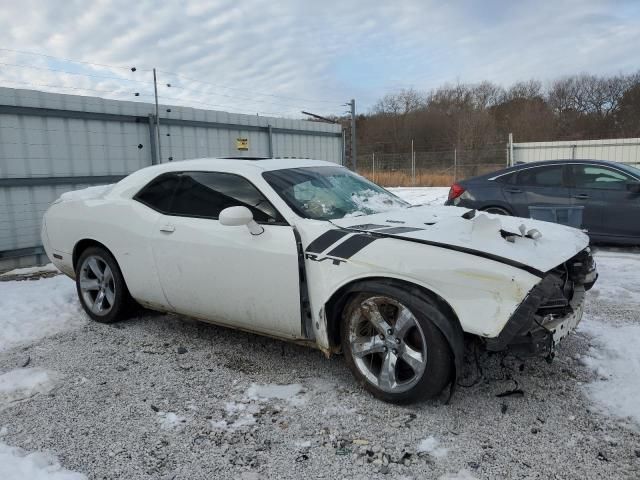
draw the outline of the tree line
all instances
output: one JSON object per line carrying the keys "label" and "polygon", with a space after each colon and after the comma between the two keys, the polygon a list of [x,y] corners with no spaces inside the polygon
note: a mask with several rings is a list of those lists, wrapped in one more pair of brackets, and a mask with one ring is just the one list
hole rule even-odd
{"label": "tree line", "polygon": [[412,139],[415,149],[432,151],[453,149],[470,150],[508,141],[508,134],[512,133],[516,142],[640,137],[640,72],[628,75],[600,76],[585,74],[574,75],[557,79],[547,84],[534,80],[518,82],[506,88],[491,82],[447,84],[427,92],[411,89],[405,89],[386,95],[375,104],[369,113],[357,116],[358,153],[406,151]]}

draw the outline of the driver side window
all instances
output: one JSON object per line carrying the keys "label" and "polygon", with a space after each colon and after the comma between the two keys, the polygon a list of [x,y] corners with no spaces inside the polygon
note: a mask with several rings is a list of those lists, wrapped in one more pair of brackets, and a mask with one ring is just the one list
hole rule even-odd
{"label": "driver side window", "polygon": [[285,223],[280,214],[256,187],[243,177],[233,174],[217,172],[181,172],[167,175],[152,182],[136,196],[137,200],[156,210],[169,215],[200,218],[218,219],[220,212],[226,208],[234,206],[243,206],[251,210],[255,221],[259,223]]}

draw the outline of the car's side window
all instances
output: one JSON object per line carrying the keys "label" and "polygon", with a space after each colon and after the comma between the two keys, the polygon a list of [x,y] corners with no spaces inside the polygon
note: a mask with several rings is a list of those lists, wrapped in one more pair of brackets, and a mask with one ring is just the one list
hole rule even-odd
{"label": "car's side window", "polygon": [[517,184],[525,186],[550,187],[559,187],[563,185],[563,165],[554,165],[550,166],[535,167],[518,171]]}
{"label": "car's side window", "polygon": [[574,183],[577,188],[599,189],[610,190],[625,190],[627,182],[634,181],[631,177],[621,172],[602,167],[591,165],[572,165]]}
{"label": "car's side window", "polygon": [[174,195],[170,211],[170,215],[217,219],[221,211],[231,206],[245,206],[251,210],[256,222],[271,223],[280,223],[284,221],[277,211],[265,197],[249,181],[242,177],[234,174],[215,172],[181,172],[180,177],[180,183]]}
{"label": "car's side window", "polygon": [[173,173],[161,175],[152,181],[137,194],[134,198],[138,201],[146,205],[155,210],[165,213],[169,212],[173,195],[179,182],[179,177]]}
{"label": "car's side window", "polygon": [[507,184],[511,184],[515,183],[516,173],[509,173],[511,174],[502,175],[494,179],[500,183]]}

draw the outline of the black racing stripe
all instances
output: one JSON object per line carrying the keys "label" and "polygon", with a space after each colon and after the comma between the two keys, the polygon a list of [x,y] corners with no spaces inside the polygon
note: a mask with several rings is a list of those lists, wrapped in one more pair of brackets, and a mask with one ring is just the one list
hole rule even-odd
{"label": "black racing stripe", "polygon": [[355,254],[377,239],[370,235],[358,234],[349,238],[325,255],[347,259]]}
{"label": "black racing stripe", "polygon": [[381,229],[376,231],[375,233],[394,234],[399,234],[425,230],[421,228],[407,227],[391,227],[389,228]]}
{"label": "black racing stripe", "polygon": [[306,249],[306,252],[313,253],[320,253],[335,243],[340,239],[349,234],[349,232],[345,230],[329,230],[321,235],[310,243]]}
{"label": "black racing stripe", "polygon": [[355,225],[347,228],[362,230],[366,230],[365,231],[369,230],[373,230],[385,228],[389,227],[387,225],[369,224],[363,224],[359,225]]}

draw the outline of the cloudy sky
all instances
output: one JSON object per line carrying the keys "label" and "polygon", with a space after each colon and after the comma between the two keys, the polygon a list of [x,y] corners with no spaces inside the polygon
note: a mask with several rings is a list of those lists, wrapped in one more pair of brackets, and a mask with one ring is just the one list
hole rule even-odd
{"label": "cloudy sky", "polygon": [[383,2],[360,0],[235,0],[178,1],[118,0],[96,1],[73,0],[0,0],[0,85],[131,100],[152,101],[153,89],[151,67],[158,68],[160,102],[246,113],[272,114],[299,117],[301,109],[326,114],[342,114],[345,108],[341,104],[355,97],[360,111],[365,111],[383,94],[409,87],[425,91],[445,83],[491,80],[504,85],[533,77],[544,82],[563,75],[585,72],[600,74],[629,73],[640,69],[640,0],[475,0],[390,0]]}

